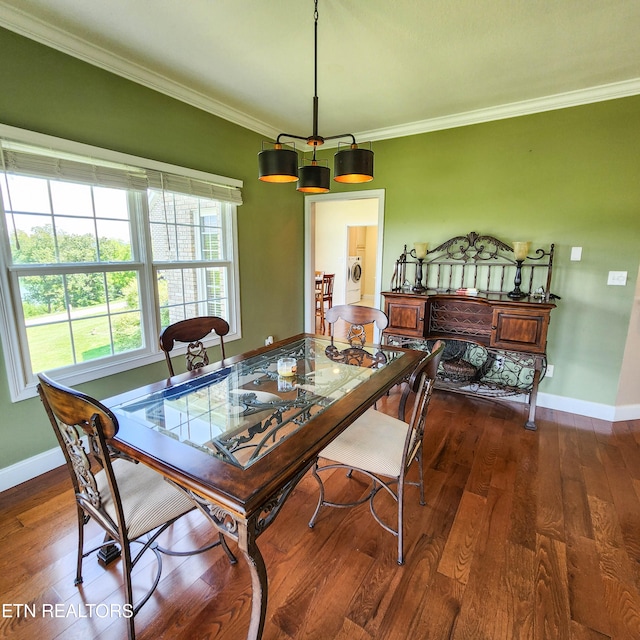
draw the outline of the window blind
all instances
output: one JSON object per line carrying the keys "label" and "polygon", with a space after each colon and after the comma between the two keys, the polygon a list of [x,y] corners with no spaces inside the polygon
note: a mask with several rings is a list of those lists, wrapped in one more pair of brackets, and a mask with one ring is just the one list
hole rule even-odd
{"label": "window blind", "polygon": [[242,205],[242,194],[238,187],[219,184],[182,175],[141,167],[135,167],[87,158],[75,158],[46,149],[35,150],[9,142],[0,140],[0,169],[13,174],[69,181],[95,186],[139,190],[158,189],[229,202]]}
{"label": "window blind", "polygon": [[242,205],[242,199],[241,190],[236,187],[216,184],[184,176],[148,169],[146,170],[149,188],[186,194],[194,196],[230,202],[238,205]]}
{"label": "window blind", "polygon": [[21,175],[69,181],[103,187],[146,190],[147,186],[146,172],[142,169],[138,170],[126,167],[121,168],[113,166],[82,162],[57,157],[7,149],[2,149],[2,168],[9,173]]}

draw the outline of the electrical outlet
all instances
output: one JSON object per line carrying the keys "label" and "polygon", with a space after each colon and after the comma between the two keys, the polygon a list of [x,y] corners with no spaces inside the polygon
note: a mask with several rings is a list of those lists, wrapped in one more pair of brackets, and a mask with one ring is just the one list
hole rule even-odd
{"label": "electrical outlet", "polygon": [[624,286],[626,285],[627,277],[627,271],[609,271],[608,276],[607,285]]}
{"label": "electrical outlet", "polygon": [[554,373],[554,365],[550,364],[547,364],[546,371],[546,377],[551,378],[553,377]]}
{"label": "electrical outlet", "polygon": [[265,340],[265,346],[269,346],[269,345],[273,344],[274,340],[273,336],[268,336]]}
{"label": "electrical outlet", "polygon": [[572,247],[570,260],[573,261],[579,261],[581,260],[582,252],[582,247]]}

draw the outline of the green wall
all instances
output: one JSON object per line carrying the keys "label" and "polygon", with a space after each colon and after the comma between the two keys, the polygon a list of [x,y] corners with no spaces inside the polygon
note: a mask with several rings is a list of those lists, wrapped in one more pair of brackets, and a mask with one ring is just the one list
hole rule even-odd
{"label": "green wall", "polygon": [[[614,406],[639,263],[640,215],[640,96],[374,143],[376,180],[361,188],[385,188],[384,282],[389,283],[394,261],[405,243],[428,240],[432,246],[454,235],[475,231],[495,235],[506,240],[531,240],[536,247],[556,243],[553,291],[562,297],[551,317],[548,360],[556,366],[554,378],[542,382],[542,392]],[[243,340],[229,345],[230,354],[261,345],[266,335],[281,337],[303,330],[303,198],[289,185],[265,185],[256,180],[256,156],[262,140],[259,135],[0,28],[0,122],[6,124],[244,180],[244,205],[238,209]],[[0,468],[56,446],[38,399],[10,403],[4,367],[0,367],[0,406],[2,410]],[[101,398],[165,375],[165,365],[161,363],[82,386],[84,390]],[[627,287],[605,286],[608,270],[629,271]],[[583,246],[583,261],[569,261],[571,246]],[[348,190],[334,182],[333,191]]]}
{"label": "green wall", "polygon": [[[229,343],[227,350],[229,356],[262,345],[266,336],[284,337],[301,331],[303,324],[303,197],[295,190],[283,185],[268,185],[257,180],[257,154],[261,148],[262,137],[236,125],[0,28],[0,123],[243,180],[243,205],[237,209],[243,340]],[[3,360],[0,366],[0,437],[4,445],[0,448],[0,469],[57,445],[38,398],[11,404]],[[161,363],[83,385],[81,390],[99,397],[107,397],[124,390],[166,376],[166,364]]]}
{"label": "green wall", "polygon": [[[389,287],[395,258],[415,241],[429,241],[431,248],[453,236],[475,231],[508,240],[531,240],[535,248],[556,244],[552,291],[562,297],[551,316],[548,347],[549,362],[555,365],[554,377],[541,382],[541,392],[614,406],[639,265],[640,217],[640,97],[634,97],[384,141],[375,142],[375,182],[367,184],[385,189],[384,265],[383,286]],[[606,285],[608,270],[629,272],[626,287]],[[569,261],[572,246],[583,247],[582,261]]]}

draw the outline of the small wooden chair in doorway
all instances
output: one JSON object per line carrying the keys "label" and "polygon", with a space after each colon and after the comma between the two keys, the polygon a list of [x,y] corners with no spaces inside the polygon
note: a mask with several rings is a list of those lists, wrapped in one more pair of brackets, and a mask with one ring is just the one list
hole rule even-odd
{"label": "small wooden chair in doorway", "polygon": [[315,271],[315,312],[316,318],[319,318],[320,330],[323,335],[326,329],[325,318],[326,314],[326,310],[333,307],[333,291],[335,274],[327,274],[321,271]]}

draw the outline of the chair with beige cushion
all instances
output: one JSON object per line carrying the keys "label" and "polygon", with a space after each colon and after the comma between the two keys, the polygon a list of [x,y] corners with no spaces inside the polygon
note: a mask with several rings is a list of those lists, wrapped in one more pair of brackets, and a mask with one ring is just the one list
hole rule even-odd
{"label": "chair with beige cushion", "polygon": [[[429,355],[423,359],[404,386],[400,403],[398,419],[373,409],[368,410],[323,450],[319,456],[324,462],[317,460],[312,472],[319,484],[320,493],[317,507],[309,523],[310,528],[314,526],[322,506],[343,507],[354,507],[368,501],[372,515],[381,526],[398,538],[398,564],[404,564],[403,533],[404,494],[406,485],[417,485],[420,490],[420,504],[425,505],[423,471],[423,439],[427,414],[439,363],[445,344],[438,341]],[[338,503],[325,499],[325,486],[319,474],[342,467],[348,470],[348,478],[355,472],[372,482],[371,490],[362,498],[354,502]],[[397,523],[395,528],[383,521],[376,511],[374,502],[376,495],[383,489],[397,502]],[[418,464],[419,479],[417,483],[406,480],[407,471],[415,460]],[[407,399],[410,393],[415,394],[411,416],[408,422],[403,421]]]}
{"label": "chair with beige cushion", "polygon": [[[118,420],[110,410],[93,398],[56,383],[44,374],[39,374],[38,391],[65,457],[75,493],[78,524],[78,548],[75,584],[82,584],[82,564],[85,557],[98,550],[98,558],[104,565],[121,555],[127,611],[132,613],[127,619],[129,640],[135,640],[134,617],[149,598],[159,583],[162,567],[161,553],[172,555],[192,555],[222,544],[231,562],[236,561],[222,536],[213,543],[193,551],[172,551],[158,546],[157,539],[170,525],[196,507],[195,502],[185,493],[149,467],[118,456],[108,443],[118,432]],[[131,577],[132,569],[149,548],[156,555],[157,569],[151,588],[134,604]],[[84,552],[84,527],[92,519],[106,531],[104,541],[94,548]],[[90,454],[86,451],[82,436],[87,436]],[[134,542],[141,546],[133,552],[131,546]]]}
{"label": "chair with beige cushion", "polygon": [[213,332],[220,338],[221,359],[224,363],[225,355],[224,338],[229,332],[230,328],[228,322],[221,317],[213,316],[199,316],[174,323],[166,327],[162,332],[159,339],[160,347],[164,352],[169,371],[171,376],[175,375],[170,353],[173,349],[176,342],[188,343],[186,355],[186,367],[188,371],[210,364],[207,351],[202,342],[204,338]]}

